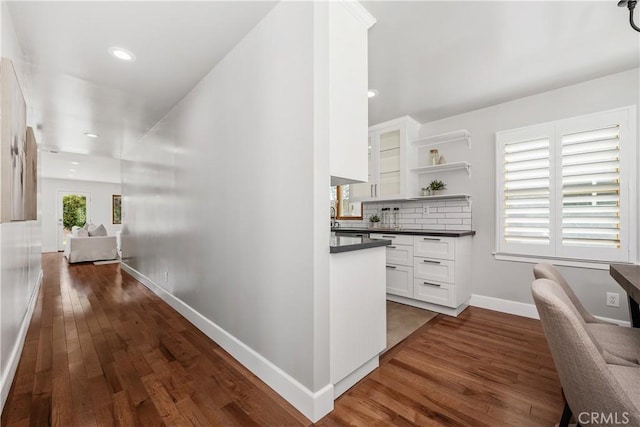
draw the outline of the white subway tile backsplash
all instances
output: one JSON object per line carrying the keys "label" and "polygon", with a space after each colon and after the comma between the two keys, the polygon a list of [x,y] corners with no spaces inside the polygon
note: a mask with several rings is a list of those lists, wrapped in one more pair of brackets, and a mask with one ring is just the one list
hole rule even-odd
{"label": "white subway tile backsplash", "polygon": [[399,223],[404,225],[405,224],[415,224],[416,219],[408,219],[400,218],[399,221]]}
{"label": "white subway tile backsplash", "polygon": [[462,225],[462,219],[449,218],[446,218],[442,219],[438,219],[438,224],[449,224],[453,225],[454,224],[458,225]]}
{"label": "white subway tile backsplash", "polygon": [[404,219],[416,219],[421,218],[424,216],[420,213],[407,213],[405,214],[401,214],[401,218]]}
{"label": "white subway tile backsplash", "polygon": [[[365,202],[364,207],[364,219],[360,221],[341,221],[342,228],[355,227],[368,227],[369,223],[368,219],[371,215],[380,214],[382,208],[399,208],[399,223],[402,228],[411,229],[436,230],[472,230],[472,206],[470,201],[465,199],[453,199],[451,200],[398,201],[388,202]],[[429,213],[424,215],[423,210],[425,206],[429,207]]]}
{"label": "white subway tile backsplash", "polygon": [[438,212],[462,212],[462,207],[458,206],[460,207],[440,207],[438,208]]}
{"label": "white subway tile backsplash", "polygon": [[437,224],[437,219],[433,218],[423,218],[421,219],[416,219],[416,223],[419,224]]}
{"label": "white subway tile backsplash", "polygon": [[451,212],[453,213],[448,213],[446,214],[446,218],[466,218],[471,219],[471,214],[467,212]]}
{"label": "white subway tile backsplash", "polygon": [[422,211],[421,209],[417,208],[400,208],[399,212],[400,214],[417,213],[421,213]]}
{"label": "white subway tile backsplash", "polygon": [[416,202],[402,202],[401,207],[404,208],[420,208],[422,207],[422,203]]}
{"label": "white subway tile backsplash", "polygon": [[448,200],[444,202],[446,206],[459,206],[464,207],[469,205],[468,201],[464,200]]}
{"label": "white subway tile backsplash", "polygon": [[444,230],[446,229],[444,224],[434,224],[432,225],[425,225],[421,228],[424,230]]}

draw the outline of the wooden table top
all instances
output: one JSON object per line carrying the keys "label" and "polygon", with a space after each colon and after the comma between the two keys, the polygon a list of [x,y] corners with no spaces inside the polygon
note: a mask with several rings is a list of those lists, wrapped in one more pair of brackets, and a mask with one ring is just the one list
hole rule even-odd
{"label": "wooden table top", "polygon": [[640,302],[640,265],[616,264],[610,264],[610,274],[619,284],[636,302]]}

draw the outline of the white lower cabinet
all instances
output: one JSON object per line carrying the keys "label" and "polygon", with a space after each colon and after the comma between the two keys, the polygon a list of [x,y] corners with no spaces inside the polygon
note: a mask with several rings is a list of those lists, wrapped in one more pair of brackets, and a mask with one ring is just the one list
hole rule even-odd
{"label": "white lower cabinet", "polygon": [[437,283],[430,281],[426,281],[422,279],[414,279],[413,298],[422,301],[449,307],[455,307],[455,285],[443,283]]}
{"label": "white lower cabinet", "polygon": [[435,281],[450,283],[455,283],[455,261],[445,260],[439,260],[430,258],[414,257],[414,267],[415,277],[418,278]]}
{"label": "white lower cabinet", "polygon": [[471,293],[470,276],[471,242],[472,236],[453,237],[441,236],[372,234],[371,238],[390,238],[393,243],[387,247],[386,258],[387,299],[455,316],[467,307]]}
{"label": "white lower cabinet", "polygon": [[413,267],[414,261],[414,247],[405,245],[389,245],[387,247],[386,256],[387,264],[406,266]]}
{"label": "white lower cabinet", "polygon": [[401,265],[392,265],[387,262],[386,269],[386,292],[392,294],[412,298],[414,293],[413,290],[413,283],[414,279],[413,274],[413,268]]}

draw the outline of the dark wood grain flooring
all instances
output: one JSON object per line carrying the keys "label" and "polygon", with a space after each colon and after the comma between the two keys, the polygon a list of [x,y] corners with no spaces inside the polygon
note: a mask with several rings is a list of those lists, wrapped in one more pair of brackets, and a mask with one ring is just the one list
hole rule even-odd
{"label": "dark wood grain flooring", "polygon": [[[2,426],[108,426],[113,425],[136,426],[293,426],[310,424],[301,414],[208,338],[146,288],[121,270],[118,264],[99,265],[85,264],[68,266],[60,254],[44,254],[43,259],[44,279],[18,368],[1,420]],[[558,422],[562,408],[561,388],[539,322],[471,307],[458,318],[439,316],[383,356],[380,367],[336,401],[335,410],[317,424],[325,426],[348,425],[369,426],[374,425],[423,426],[441,425],[478,426],[550,426]]]}

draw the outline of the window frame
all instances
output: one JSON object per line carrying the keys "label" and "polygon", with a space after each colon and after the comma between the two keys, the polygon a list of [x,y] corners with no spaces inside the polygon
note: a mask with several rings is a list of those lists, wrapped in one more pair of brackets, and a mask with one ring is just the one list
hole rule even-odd
{"label": "window frame", "polygon": [[[340,216],[341,210],[341,199],[342,201],[341,193],[342,189],[340,188],[344,185],[336,185],[336,220],[359,220],[359,221],[363,220],[364,208],[361,204],[364,202],[358,201],[352,203],[360,203],[361,207],[360,212],[361,212],[360,216]],[[348,185],[350,184],[345,184]]]}
{"label": "window frame", "polygon": [[[637,140],[636,105],[628,106],[514,129],[496,132],[495,141],[495,171],[496,175],[495,254],[496,259],[513,260],[520,258],[526,262],[534,262],[539,259],[577,263],[585,262],[600,265],[611,262],[632,263],[637,260],[637,228],[638,202],[636,192],[631,190],[637,186],[637,169],[638,165]],[[562,135],[577,131],[586,130],[619,121],[620,143],[620,237],[620,249],[566,246],[562,246]],[[502,167],[504,160],[504,146],[508,143],[537,137],[549,137],[550,163],[549,230],[550,244],[546,246],[509,243],[504,240],[504,191],[505,173]]]}

